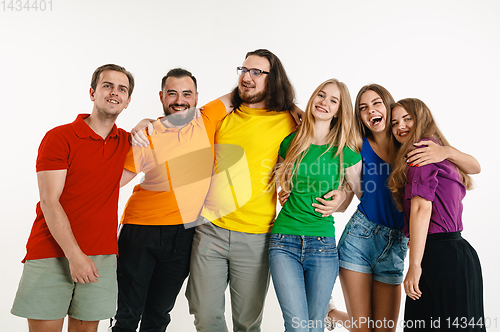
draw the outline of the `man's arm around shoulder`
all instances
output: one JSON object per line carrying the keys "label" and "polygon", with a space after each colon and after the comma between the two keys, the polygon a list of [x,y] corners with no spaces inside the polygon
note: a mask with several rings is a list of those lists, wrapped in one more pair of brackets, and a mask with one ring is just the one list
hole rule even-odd
{"label": "man's arm around shoulder", "polygon": [[86,255],[81,250],[75,238],[68,218],[59,200],[63,190],[66,178],[67,170],[53,170],[49,171],[41,171],[37,172],[38,185],[40,196],[40,206],[43,212],[49,230],[56,241],[63,251],[68,260],[73,281],[82,283],[97,282],[98,272],[94,262]]}

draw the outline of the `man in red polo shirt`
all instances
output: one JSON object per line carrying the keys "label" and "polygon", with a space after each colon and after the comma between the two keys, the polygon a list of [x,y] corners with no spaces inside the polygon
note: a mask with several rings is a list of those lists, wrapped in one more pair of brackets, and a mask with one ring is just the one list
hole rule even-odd
{"label": "man in red polo shirt", "polygon": [[116,118],[128,106],[134,86],[133,76],[125,68],[112,64],[98,67],[92,76],[90,98],[94,103],[91,115],[81,113],[73,123],[60,126],[48,131],[40,144],[36,165],[40,199],[36,209],[37,215],[28,240],[23,273],[11,312],[15,315],[27,318],[30,331],[62,331],[64,317],[68,314],[68,331],[96,331],[99,320],[110,318],[115,314],[117,293],[116,270],[116,257],[118,250],[116,233],[119,185],[124,163],[129,147],[129,134],[115,125]]}

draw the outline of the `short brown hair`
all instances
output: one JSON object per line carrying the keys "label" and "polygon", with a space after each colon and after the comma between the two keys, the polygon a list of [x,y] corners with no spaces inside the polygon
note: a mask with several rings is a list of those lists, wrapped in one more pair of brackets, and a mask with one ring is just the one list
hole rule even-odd
{"label": "short brown hair", "polygon": [[130,97],[133,91],[134,87],[134,79],[132,74],[123,67],[115,64],[107,64],[99,67],[95,70],[92,76],[91,84],[91,88],[95,91],[97,86],[97,82],[101,73],[107,70],[111,70],[115,71],[120,72],[126,75],[129,81],[128,94],[129,98]]}

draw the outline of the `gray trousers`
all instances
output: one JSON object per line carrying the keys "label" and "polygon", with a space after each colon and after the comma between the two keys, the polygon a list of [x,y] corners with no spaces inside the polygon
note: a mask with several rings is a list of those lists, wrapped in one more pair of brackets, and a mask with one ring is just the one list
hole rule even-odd
{"label": "gray trousers", "polygon": [[232,231],[221,228],[206,220],[205,224],[197,226],[193,240],[191,259],[191,270],[186,292],[186,296],[189,302],[190,313],[195,316],[195,324],[197,331],[210,332],[228,332],[224,314],[225,306],[225,290],[229,284],[230,290],[233,325],[233,331],[260,332],[264,302],[269,284],[269,274],[268,251],[270,234],[254,234]]}

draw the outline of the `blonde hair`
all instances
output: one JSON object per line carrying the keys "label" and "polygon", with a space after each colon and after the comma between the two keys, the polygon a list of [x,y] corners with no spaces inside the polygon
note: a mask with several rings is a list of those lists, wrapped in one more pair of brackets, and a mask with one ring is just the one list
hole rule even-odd
{"label": "blonde hair", "polygon": [[285,161],[276,169],[276,180],[285,192],[291,192],[291,180],[295,176],[301,162],[304,157],[307,153],[315,137],[315,133],[314,124],[315,120],[312,114],[313,104],[313,100],[324,87],[329,84],[336,84],[340,91],[340,105],[336,115],[331,121],[330,130],[326,138],[327,140],[328,148],[323,154],[328,152],[332,147],[337,146],[337,152],[335,156],[340,155],[340,174],[339,189],[345,185],[345,180],[342,151],[345,145],[359,153],[359,149],[354,138],[355,134],[352,129],[353,112],[351,98],[347,86],[336,79],[329,79],[318,86],[315,90],[307,103],[305,115],[297,130],[295,135],[287,150]]}
{"label": "blonde hair", "polygon": [[[393,170],[389,178],[388,186],[391,191],[399,210],[403,211],[403,201],[404,189],[407,182],[407,166],[405,154],[414,146],[412,145],[424,138],[432,138],[436,140],[443,146],[451,146],[439,129],[433,118],[432,113],[425,103],[418,99],[414,98],[406,98],[395,103],[391,109],[391,122],[392,120],[392,110],[397,106],[402,107],[410,116],[414,124],[412,126],[405,142],[401,145],[393,136],[391,140],[391,145],[398,151],[393,164]],[[473,189],[473,184],[472,180],[467,174],[457,167],[457,169],[467,190]]]}

